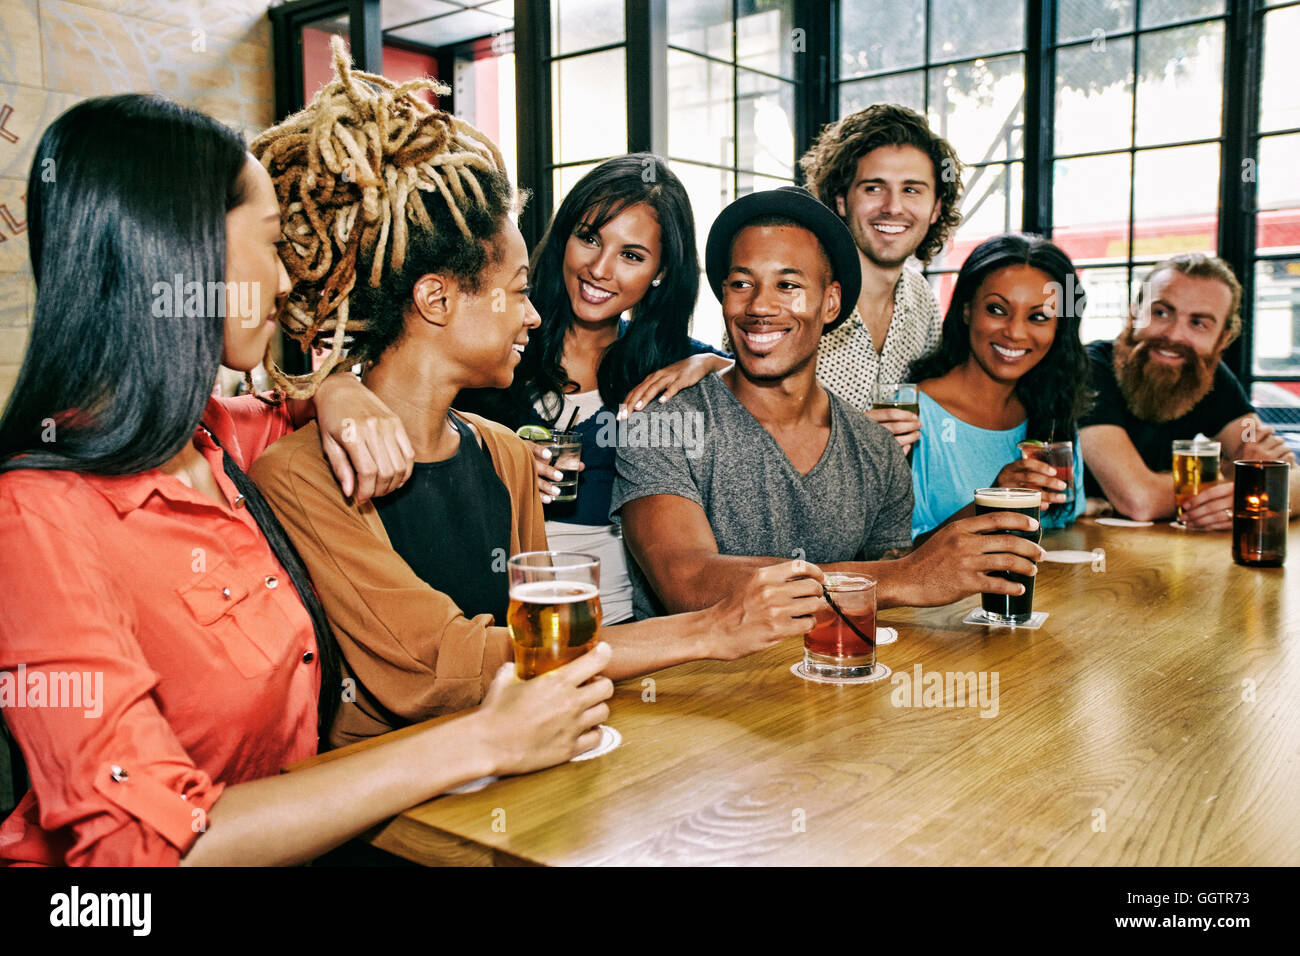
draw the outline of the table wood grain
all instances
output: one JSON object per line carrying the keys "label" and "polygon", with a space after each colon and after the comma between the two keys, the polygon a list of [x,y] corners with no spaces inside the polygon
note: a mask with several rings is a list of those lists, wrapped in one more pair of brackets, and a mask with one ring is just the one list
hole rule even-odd
{"label": "table wood grain", "polygon": [[[1045,548],[1095,552],[1092,563],[1041,565],[1034,606],[1050,614],[1041,630],[988,629],[960,623],[979,597],[942,608],[883,610],[879,623],[897,628],[899,641],[879,648],[878,659],[894,671],[889,680],[863,685],[824,685],[799,680],[788,670],[803,650],[797,639],[737,662],[693,662],[618,684],[609,723],[623,733],[623,746],[602,757],[496,782],[478,793],[445,796],[409,810],[371,833],[374,845],[425,864],[666,865],[996,864],[1001,865],[1296,865],[1300,853],[1300,521],[1290,527],[1291,568],[1247,569],[1232,563],[1228,533],[1196,533],[1159,525],[1145,529],[1110,528],[1086,520],[1044,538]],[[956,686],[943,700],[923,692],[929,674],[982,676],[993,699],[957,707]],[[334,759],[350,747],[296,766]]]}

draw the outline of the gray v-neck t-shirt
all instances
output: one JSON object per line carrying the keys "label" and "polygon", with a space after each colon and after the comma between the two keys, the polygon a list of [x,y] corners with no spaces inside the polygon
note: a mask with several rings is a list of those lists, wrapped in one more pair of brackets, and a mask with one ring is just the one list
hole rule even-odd
{"label": "gray v-neck t-shirt", "polygon": [[[654,495],[675,495],[697,503],[705,512],[721,554],[805,559],[815,564],[876,559],[891,549],[909,547],[913,495],[911,474],[900,446],[887,430],[830,392],[831,426],[827,446],[815,467],[801,476],[776,441],[735,396],[716,372],[667,402],[631,417],[620,435],[610,515],[614,516],[627,501]],[[634,614],[639,619],[666,613],[633,560],[628,563],[634,590]]]}

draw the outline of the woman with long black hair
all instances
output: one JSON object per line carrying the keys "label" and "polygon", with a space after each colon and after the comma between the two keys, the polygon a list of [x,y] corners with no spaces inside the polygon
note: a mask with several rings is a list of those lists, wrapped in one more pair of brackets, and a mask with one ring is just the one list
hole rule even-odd
{"label": "woman with long black hair", "polygon": [[990,486],[1038,488],[1043,492],[1043,509],[1065,502],[1067,485],[1049,465],[1023,456],[1017,444],[1024,440],[1073,440],[1075,503],[1069,514],[1044,513],[1045,528],[1070,523],[1084,509],[1083,470],[1076,426],[1090,399],[1088,365],[1078,332],[1086,299],[1071,260],[1061,249],[1039,235],[1003,233],[976,246],[962,266],[945,317],[939,349],[916,367],[922,429],[913,457],[914,508],[913,536],[924,535],[952,518],[973,514],[973,489]]}
{"label": "woman with long black hair", "polygon": [[515,428],[525,424],[571,428],[582,438],[582,469],[575,503],[551,503],[560,473],[538,459],[539,484],[546,507],[547,538],[553,548],[596,554],[602,559],[601,601],[609,624],[632,617],[632,593],[620,531],[609,519],[620,408],[637,411],[658,394],[664,402],[681,388],[731,364],[730,357],[688,335],[699,290],[699,268],[693,215],[685,188],[659,156],[637,152],[607,160],[583,176],[566,195],[532,257],[530,296],[543,321],[531,337],[507,395],[465,394],[464,404]]}
{"label": "woman with long black hair", "polygon": [[[604,646],[567,666],[558,679],[515,685],[504,668],[479,711],[354,756],[287,776],[280,769],[314,753],[342,693],[333,637],[297,553],[244,469],[268,444],[291,429],[291,408],[250,397],[211,399],[219,363],[246,372],[262,359],[289,281],[279,255],[281,218],[271,180],[234,132],[202,114],[157,97],[131,94],[83,101],[56,119],[38,144],[28,185],[29,237],[37,295],[31,343],[0,427],[0,690],[5,692],[4,717],[27,759],[32,789],[0,828],[0,862],[47,864],[297,863],[310,859],[419,801],[484,775],[523,772],[563,761],[594,745],[612,685],[596,676],[609,658]],[[346,375],[328,388],[359,389]],[[374,455],[401,456],[374,443]]]}

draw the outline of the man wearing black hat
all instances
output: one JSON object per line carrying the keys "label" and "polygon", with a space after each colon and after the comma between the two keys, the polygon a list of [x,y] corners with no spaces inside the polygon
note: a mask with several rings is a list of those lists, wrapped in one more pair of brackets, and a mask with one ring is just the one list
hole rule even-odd
{"label": "man wearing black hat", "polygon": [[[901,448],[888,431],[821,386],[815,376],[820,335],[836,327],[859,291],[860,271],[854,239],[839,218],[804,189],[788,187],[744,196],[722,212],[710,231],[705,254],[708,283],[719,298],[736,357],[735,366],[679,393],[672,415],[694,419],[694,428],[673,441],[621,443],[611,511],[621,516],[625,540],[633,557],[634,610],[638,618],[708,605],[736,589],[757,568],[796,556],[830,569],[859,570],[877,578],[880,606],[944,604],[979,591],[1014,593],[1020,586],[985,575],[988,570],[1013,570],[1029,576],[1042,550],[1023,539],[977,532],[1032,527],[1030,519],[1009,512],[952,522],[921,547],[892,562],[911,547],[912,479]],[[660,435],[663,429],[647,427],[638,433]]]}

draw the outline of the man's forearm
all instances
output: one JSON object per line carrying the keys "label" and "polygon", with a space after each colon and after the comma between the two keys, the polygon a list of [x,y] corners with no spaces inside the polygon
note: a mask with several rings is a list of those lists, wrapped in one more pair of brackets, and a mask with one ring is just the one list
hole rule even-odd
{"label": "man's forearm", "polygon": [[656,563],[664,573],[649,576],[650,582],[668,614],[700,610],[710,607],[742,587],[756,570],[786,561],[792,558],[727,555],[713,553],[702,557],[691,555],[667,555]]}
{"label": "man's forearm", "polygon": [[688,613],[618,624],[600,630],[600,638],[610,644],[613,655],[603,674],[613,680],[617,681],[689,661],[710,656],[710,638],[713,627],[712,619],[707,611],[694,611]]}
{"label": "man's forearm", "polygon": [[906,555],[901,549],[891,559],[875,561],[864,561],[842,562],[820,565],[823,571],[838,571],[864,575],[876,581],[876,600],[878,609],[905,606],[927,606],[915,582],[906,574],[906,566],[900,559]]}
{"label": "man's forearm", "polygon": [[1110,503],[1121,513],[1135,520],[1155,520],[1173,515],[1176,508],[1172,474],[1148,472],[1133,481],[1125,483],[1122,487],[1110,488],[1103,482],[1102,489]]}

